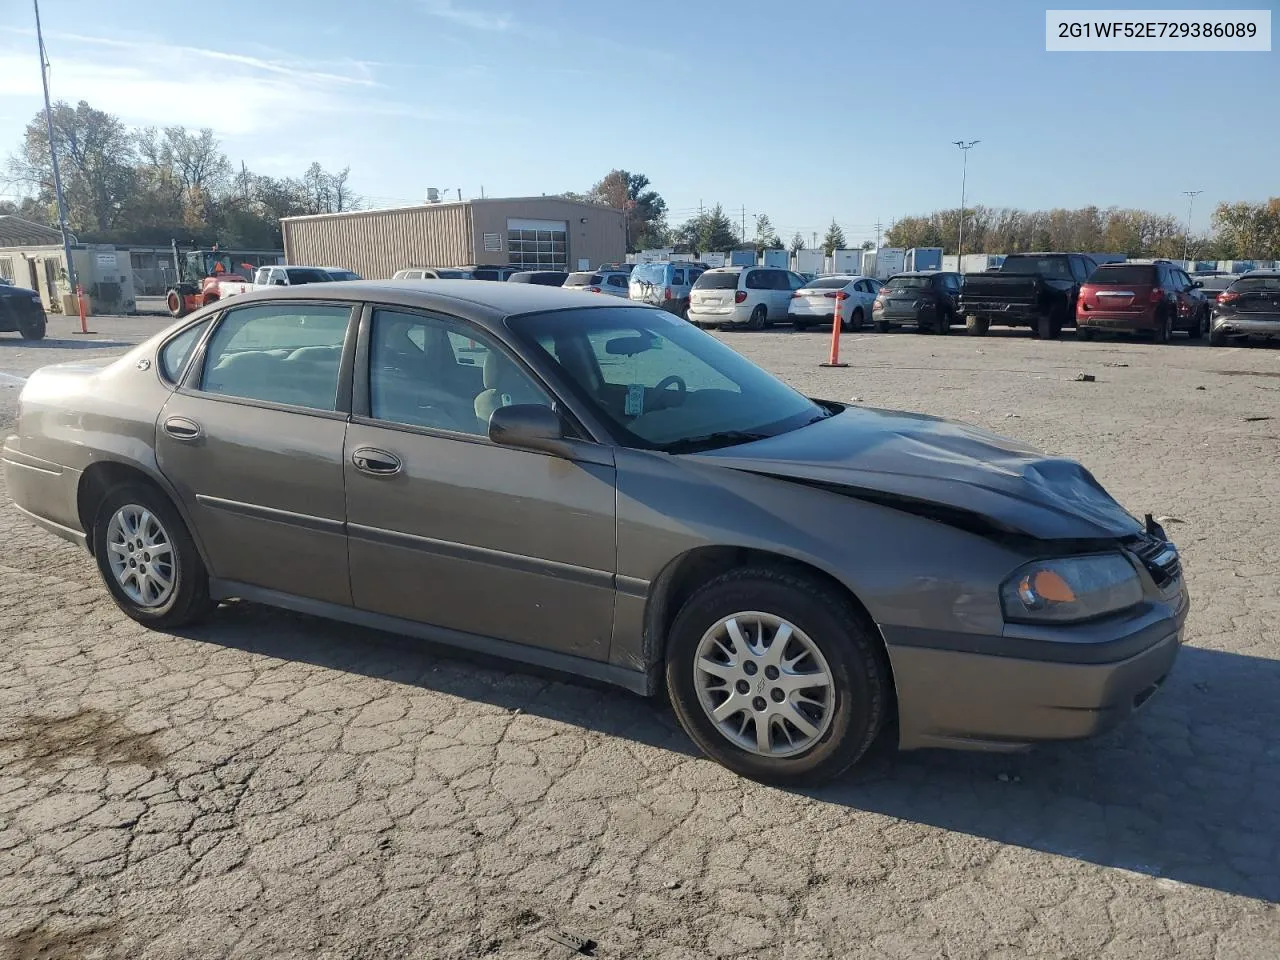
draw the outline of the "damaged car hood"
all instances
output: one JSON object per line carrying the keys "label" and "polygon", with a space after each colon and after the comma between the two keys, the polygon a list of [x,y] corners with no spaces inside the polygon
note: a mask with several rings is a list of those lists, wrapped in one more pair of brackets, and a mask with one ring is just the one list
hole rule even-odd
{"label": "damaged car hood", "polygon": [[853,407],[811,425],[770,438],[692,455],[692,460],[832,488],[853,496],[930,515],[929,504],[944,509],[937,519],[968,518],[999,532],[1050,540],[1078,540],[1127,537],[1142,531],[1142,524],[1115,501],[1083,466],[1071,459],[1047,456],[1022,444],[975,427],[917,414]]}

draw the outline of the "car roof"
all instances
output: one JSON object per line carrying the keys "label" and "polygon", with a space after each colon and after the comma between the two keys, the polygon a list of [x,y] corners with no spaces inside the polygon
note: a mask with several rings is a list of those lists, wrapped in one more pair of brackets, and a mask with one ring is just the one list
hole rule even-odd
{"label": "car roof", "polygon": [[590,297],[585,305],[581,294],[558,287],[469,280],[432,280],[415,281],[381,281],[365,280],[326,284],[308,284],[302,294],[298,288],[278,287],[236,295],[234,305],[276,300],[331,300],[348,302],[355,299],[420,309],[433,309],[463,317],[478,323],[496,325],[508,317],[547,311],[593,308],[658,309],[616,298]]}

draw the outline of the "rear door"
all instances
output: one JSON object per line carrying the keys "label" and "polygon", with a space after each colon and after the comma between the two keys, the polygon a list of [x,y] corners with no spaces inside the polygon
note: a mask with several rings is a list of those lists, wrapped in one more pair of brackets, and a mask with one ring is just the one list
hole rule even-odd
{"label": "rear door", "polygon": [[771,269],[767,271],[770,275],[769,316],[770,320],[783,320],[787,318],[791,294],[793,290],[788,272],[777,269]]}
{"label": "rear door", "polygon": [[221,580],[339,604],[350,603],[346,540],[343,452],[349,406],[356,309],[352,304],[298,300],[248,304],[225,311],[180,385],[160,412],[156,437],[157,463],[182,498],[208,556],[211,576]]}
{"label": "rear door", "polygon": [[531,645],[595,660],[607,660],[612,624],[616,562],[615,519],[615,473],[611,448],[582,442],[574,460],[496,445],[487,438],[488,417],[496,407],[512,403],[554,403],[551,397],[491,334],[458,318],[397,307],[376,307],[361,321],[359,360],[355,366],[354,416],[347,435],[345,465],[352,598],[357,608],[468,634]]}

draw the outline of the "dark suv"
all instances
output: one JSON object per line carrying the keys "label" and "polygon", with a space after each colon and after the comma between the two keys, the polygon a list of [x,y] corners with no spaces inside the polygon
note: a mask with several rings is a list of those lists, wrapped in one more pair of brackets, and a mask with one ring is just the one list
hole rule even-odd
{"label": "dark suv", "polygon": [[1185,272],[1172,263],[1158,261],[1151,263],[1122,262],[1098,266],[1081,288],[1077,303],[1076,322],[1078,339],[1090,339],[1099,331],[1140,333],[1149,335],[1157,342],[1168,342],[1174,330],[1185,330],[1193,340],[1202,337],[1208,328],[1209,304],[1200,290],[1202,282],[1191,280]]}
{"label": "dark suv", "polygon": [[1254,336],[1270,339],[1280,338],[1280,271],[1252,271],[1238,278],[1224,291],[1219,294],[1213,309],[1210,342],[1211,346],[1224,346],[1230,338]]}
{"label": "dark suv", "polygon": [[8,332],[13,331],[19,332],[24,339],[35,340],[42,339],[45,335],[47,323],[47,316],[39,294],[34,290],[16,286],[0,280],[0,331]]}
{"label": "dark suv", "polygon": [[887,332],[892,326],[913,325],[918,333],[946,334],[956,319],[962,280],[960,273],[950,272],[919,271],[893,275],[879,291],[873,305],[872,318],[879,332]]}

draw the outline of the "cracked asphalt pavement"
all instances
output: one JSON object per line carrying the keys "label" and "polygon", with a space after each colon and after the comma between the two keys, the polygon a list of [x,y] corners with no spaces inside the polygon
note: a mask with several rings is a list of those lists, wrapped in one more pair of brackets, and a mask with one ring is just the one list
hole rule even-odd
{"label": "cracked asphalt pavement", "polygon": [[[663,703],[298,615],[234,603],[183,636],[149,632],[116,611],[88,558],[3,509],[0,522],[0,958],[549,958],[582,955],[635,958],[1167,958],[1221,960],[1280,957],[1280,470],[1280,350],[1173,344],[1038,342],[1022,334],[941,338],[902,333],[845,336],[842,370],[820,370],[826,336],[780,332],[725,335],[734,346],[809,393],[967,420],[1083,460],[1131,511],[1169,517],[1193,595],[1186,648],[1167,684],[1133,720],[1099,739],[1009,757],[935,752],[897,755],[885,746],[838,784],[794,793],[746,782],[696,755]],[[44,344],[0,338],[0,425],[10,429],[23,376],[44,363],[115,353],[161,325],[159,318],[94,318],[97,336],[73,337],[57,317]]]}

